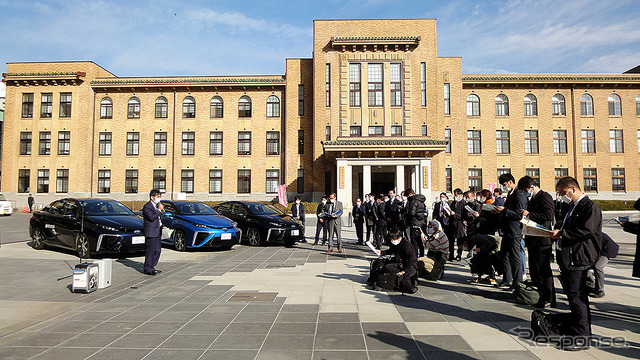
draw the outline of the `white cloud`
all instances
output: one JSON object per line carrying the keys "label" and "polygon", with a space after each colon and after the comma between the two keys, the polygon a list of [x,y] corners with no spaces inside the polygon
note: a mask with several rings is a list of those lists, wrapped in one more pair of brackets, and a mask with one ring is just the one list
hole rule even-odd
{"label": "white cloud", "polygon": [[278,34],[282,36],[292,37],[303,36],[310,36],[312,32],[311,28],[302,28],[288,24],[281,24],[261,19],[252,18],[238,12],[218,12],[213,10],[203,9],[194,9],[186,12],[185,15],[189,22],[196,22],[208,27],[223,26],[231,26],[230,31],[247,31],[255,35],[255,33],[263,33]]}
{"label": "white cloud", "polygon": [[0,97],[6,97],[6,87],[5,83],[0,82]]}

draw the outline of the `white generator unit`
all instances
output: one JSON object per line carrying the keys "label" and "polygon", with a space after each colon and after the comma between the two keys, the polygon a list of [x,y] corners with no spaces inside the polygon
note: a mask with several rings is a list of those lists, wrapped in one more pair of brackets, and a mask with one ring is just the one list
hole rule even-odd
{"label": "white generator unit", "polygon": [[98,276],[98,288],[100,289],[105,288],[111,285],[112,267],[113,259],[104,258],[106,259],[96,260],[93,262],[98,265],[99,269]]}
{"label": "white generator unit", "polygon": [[92,292],[98,289],[98,285],[99,269],[98,265],[94,263],[88,263],[84,262],[76,265],[72,272],[73,276],[72,289],[73,292],[82,292],[87,293]]}

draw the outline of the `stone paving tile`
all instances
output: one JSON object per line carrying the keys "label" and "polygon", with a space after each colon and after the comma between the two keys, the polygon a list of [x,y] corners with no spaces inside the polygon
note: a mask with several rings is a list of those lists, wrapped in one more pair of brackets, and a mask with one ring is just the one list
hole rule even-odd
{"label": "stone paving tile", "polygon": [[366,334],[365,339],[366,345],[368,350],[396,350],[415,351],[419,351],[418,345],[412,337],[408,335],[398,335],[382,331],[374,334]]}
{"label": "stone paving tile", "polygon": [[360,334],[356,335],[334,334],[317,334],[315,339],[315,343],[314,348],[318,350],[365,350],[365,344],[363,336]]}
{"label": "stone paving tile", "polygon": [[[313,355],[313,360],[368,360],[369,358],[366,351],[334,351],[320,350],[316,350]],[[422,357],[419,358],[422,359]]]}
{"label": "stone paving tile", "polygon": [[63,359],[67,360],[84,359],[90,356],[99,350],[99,348],[53,348],[32,358],[34,360],[58,360]]}
{"label": "stone paving tile", "polygon": [[[424,360],[425,358],[421,352],[417,350],[415,351],[407,351],[399,350],[383,351],[385,350],[380,351],[378,350],[376,351],[368,350],[369,360]],[[449,359],[445,356],[441,357],[433,356],[425,359]]]}
{"label": "stone paving tile", "polygon": [[276,322],[270,330],[270,334],[275,335],[291,335],[295,334],[306,335],[314,335],[316,332],[317,323],[313,322],[298,323],[294,322]]}
{"label": "stone paving tile", "polygon": [[292,360],[311,359],[312,355],[312,350],[294,349],[263,349],[257,354],[256,360]]}
{"label": "stone paving tile", "polygon": [[177,334],[170,337],[167,340],[161,344],[159,348],[164,349],[183,349],[200,350],[204,350],[208,349],[210,345],[214,342],[218,335],[217,334],[207,335],[179,335]]}
{"label": "stone paving tile", "polygon": [[224,330],[223,334],[236,334],[240,335],[247,334],[268,334],[273,325],[273,322],[265,322],[245,323],[233,322]]}
{"label": "stone paving tile", "polygon": [[237,334],[221,334],[211,346],[210,349],[228,349],[226,350],[241,349],[249,350],[256,349],[260,349],[262,344],[265,339],[266,335],[246,334],[242,336],[238,336]]}
{"label": "stone paving tile", "polygon": [[274,350],[274,349],[295,350],[311,350],[313,347],[314,339],[314,335],[289,335],[269,334],[266,339],[262,348]]}
{"label": "stone paving tile", "polygon": [[209,350],[202,354],[201,360],[222,360],[220,359],[229,360],[254,360],[258,354],[258,350]]}
{"label": "stone paving tile", "polygon": [[130,348],[126,349],[110,348],[106,348],[92,355],[89,359],[94,360],[137,360],[141,359],[148,354],[152,350],[148,349]]}
{"label": "stone paving tile", "polygon": [[47,350],[48,350],[48,347],[20,346],[4,346],[0,348],[0,359],[7,360],[19,360],[28,359]]}
{"label": "stone paving tile", "polygon": [[59,345],[59,347],[71,347],[78,348],[83,347],[102,348],[106,346],[120,338],[122,334],[89,333],[83,333],[78,335]]}
{"label": "stone paving tile", "polygon": [[415,335],[414,338],[418,344],[419,348],[423,351],[437,351],[441,350],[456,351],[460,351],[473,350],[465,340],[461,336],[457,335]]}
{"label": "stone paving tile", "polygon": [[320,313],[318,321],[321,322],[359,322],[359,317],[358,313]]}
{"label": "stone paving tile", "polygon": [[204,351],[198,350],[170,349],[157,349],[149,354],[148,359],[161,360],[173,360],[177,359],[184,360],[198,360]]}
{"label": "stone paving tile", "polygon": [[115,348],[139,348],[152,349],[158,346],[170,336],[166,334],[126,334],[126,335],[117,340],[108,347]]}

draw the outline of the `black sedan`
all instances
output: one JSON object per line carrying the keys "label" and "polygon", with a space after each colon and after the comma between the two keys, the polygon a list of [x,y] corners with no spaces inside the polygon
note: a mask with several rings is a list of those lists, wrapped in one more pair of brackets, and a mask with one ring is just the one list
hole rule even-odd
{"label": "black sedan", "polygon": [[143,234],[144,224],[143,219],[135,214],[124,205],[118,201],[106,199],[82,199],[66,198],[53,202],[40,211],[35,212],[30,220],[29,229],[33,247],[38,250],[48,246],[62,247],[75,250],[78,257],[87,258],[94,254],[103,254],[130,251],[145,251],[145,239]]}
{"label": "black sedan", "polygon": [[251,202],[229,201],[214,206],[214,210],[236,222],[238,227],[242,230],[243,239],[253,246],[263,245],[269,243],[283,242],[287,246],[292,246],[295,242],[303,239],[303,232],[302,225],[291,217],[283,213],[272,205],[258,202]]}

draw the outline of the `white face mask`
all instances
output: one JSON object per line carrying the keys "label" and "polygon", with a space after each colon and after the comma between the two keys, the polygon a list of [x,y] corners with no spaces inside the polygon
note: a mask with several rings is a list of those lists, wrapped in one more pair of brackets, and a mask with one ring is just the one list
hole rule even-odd
{"label": "white face mask", "polygon": [[394,246],[397,246],[401,241],[401,239],[392,239],[391,242]]}
{"label": "white face mask", "polygon": [[462,196],[456,196],[455,198],[457,201],[461,201],[462,200]]}
{"label": "white face mask", "polygon": [[322,200],[322,204],[326,204],[327,202],[327,200]]}
{"label": "white face mask", "polygon": [[482,198],[480,197],[476,197],[476,201],[481,202],[482,202]]}
{"label": "white face mask", "polygon": [[360,200],[359,202],[358,200],[357,205],[360,206],[361,204]]}
{"label": "white face mask", "polygon": [[440,199],[442,202],[446,202],[447,200],[447,199],[443,197],[444,198],[440,198]]}
{"label": "white face mask", "polygon": [[467,198],[465,199],[467,203],[471,203],[475,200],[472,198]]}
{"label": "white face mask", "polygon": [[385,198],[384,201],[387,202],[389,201],[389,198]]}
{"label": "white face mask", "polygon": [[300,200],[296,200],[296,204],[300,204],[302,202]]}
{"label": "white face mask", "polygon": [[562,201],[568,204],[571,203],[572,200],[565,194],[566,195],[563,195],[561,199],[562,199]]}
{"label": "white face mask", "polygon": [[157,205],[159,202],[160,204],[161,198],[159,197],[154,197],[153,199],[152,197],[152,202]]}

